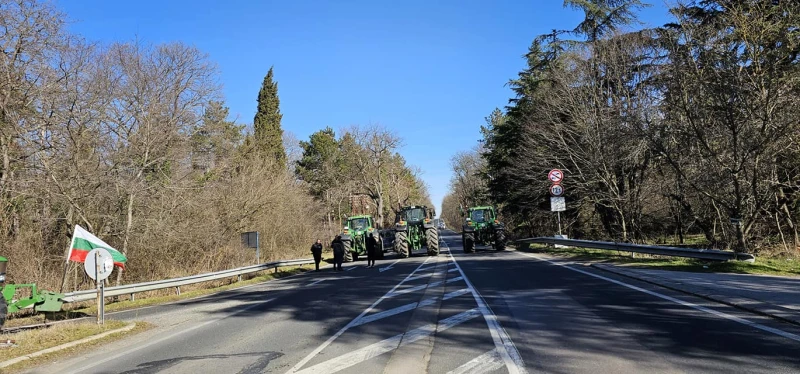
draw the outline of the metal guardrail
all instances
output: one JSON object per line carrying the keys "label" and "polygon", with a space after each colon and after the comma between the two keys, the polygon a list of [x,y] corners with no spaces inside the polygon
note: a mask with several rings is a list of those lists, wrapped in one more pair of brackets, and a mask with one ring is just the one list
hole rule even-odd
{"label": "metal guardrail", "polygon": [[626,243],[568,239],[564,239],[552,237],[538,237],[534,238],[519,239],[515,242],[520,243],[551,244],[605,250],[612,250],[651,254],[656,255],[680,257],[719,261],[739,260],[752,261],[756,258],[753,255],[720,250],[706,249],[683,248],[651,245],[645,245]]}
{"label": "metal guardrail", "polygon": [[[186,285],[238,276],[271,269],[277,270],[277,267],[310,264],[314,263],[313,259],[301,259],[297,260],[280,261],[249,266],[215,272],[184,277],[146,282],[105,288],[104,293],[104,297],[111,297],[123,295],[130,295],[133,300],[136,293],[171,288],[176,288],[177,294],[180,294],[180,287]],[[76,302],[96,299],[96,290],[83,290],[67,293],[65,295],[64,302]]]}

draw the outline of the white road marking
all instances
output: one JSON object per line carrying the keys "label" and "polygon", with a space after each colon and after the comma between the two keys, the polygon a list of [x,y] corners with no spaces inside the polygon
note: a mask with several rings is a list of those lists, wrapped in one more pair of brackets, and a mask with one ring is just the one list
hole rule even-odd
{"label": "white road marking", "polygon": [[[405,312],[426,306],[435,304],[439,297],[435,297],[426,299],[418,303],[416,302],[411,303],[361,318],[352,327],[358,326]],[[470,289],[464,288],[444,295],[441,300],[448,300],[470,292]]]}
{"label": "white road marking", "polygon": [[445,281],[438,281],[413,287],[406,289],[395,291],[387,297],[392,297],[420,290],[426,289],[430,287],[435,287],[447,283],[451,283],[462,280],[464,278],[461,276],[449,279]]}
{"label": "white road marking", "polygon": [[[430,265],[432,266],[427,266],[423,268],[418,269],[418,271],[427,270],[433,268],[438,265]],[[448,266],[452,266],[455,264],[452,262],[450,262],[446,265]]]}
{"label": "white road marking", "polygon": [[343,270],[348,271],[354,270],[359,267],[357,266],[350,266],[352,267],[347,267],[349,268]]}
{"label": "white road marking", "polygon": [[298,373],[306,374],[321,373],[325,374],[337,372],[398,348],[418,341],[436,333],[441,332],[479,316],[480,314],[476,308],[439,321],[437,324],[429,324],[419,328],[403,333],[354,351],[350,352],[300,371]]}
{"label": "white road marking", "polygon": [[287,373],[295,373],[304,365],[329,345],[346,331],[352,327],[360,319],[374,309],[379,303],[385,299],[417,271],[427,263],[427,262],[434,257],[428,257],[425,261],[420,264],[417,269],[408,274],[405,278],[384,295],[374,302],[371,306],[366,309],[358,316],[332,336],[289,370]]}
{"label": "white road marking", "polygon": [[501,368],[504,364],[496,348],[495,348],[453,370],[448,372],[448,374],[481,374],[491,372]]}
{"label": "white road marking", "polygon": [[401,260],[396,260],[396,261],[389,265],[384,267],[379,268],[379,272],[383,272],[389,270],[391,270],[394,266],[396,264]]}
{"label": "white road marking", "polygon": [[458,264],[454,256],[451,254],[449,255],[467,286],[471,291],[481,313],[484,317],[498,353],[504,362],[509,374],[522,374],[527,373],[524,362],[515,345],[506,332],[500,325],[495,315],[490,308],[477,291]]}
{"label": "white road marking", "polygon": [[613,283],[666,300],[727,319],[790,339],[795,341],[800,342],[800,336],[778,329],[770,327],[722,312],[711,309],[656,292],[645,289],[620,281],[582,270],[571,267],[564,264],[548,260],[528,253],[518,252],[520,254],[553,264],[574,271]]}
{"label": "white road marking", "polygon": [[134,352],[165,341],[186,333],[206,326],[224,319],[230,317],[240,314],[273,301],[276,299],[274,297],[263,302],[256,303],[245,307],[225,316],[207,321],[203,323],[178,331],[169,335],[163,336],[129,348],[124,351],[124,352],[92,362],[76,371],[69,372],[63,374],[73,374],[85,372],[92,368],[128,355]]}
{"label": "white road marking", "polygon": [[308,286],[312,286],[317,284],[321,282],[329,280],[330,279],[324,278],[322,279],[320,279],[313,282],[309,284],[308,285]]}

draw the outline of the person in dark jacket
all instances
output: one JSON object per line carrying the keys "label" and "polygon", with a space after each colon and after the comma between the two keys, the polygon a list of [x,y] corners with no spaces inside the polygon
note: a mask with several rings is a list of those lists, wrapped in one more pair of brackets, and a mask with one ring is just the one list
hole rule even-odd
{"label": "person in dark jacket", "polygon": [[312,252],[316,267],[315,271],[319,271],[319,267],[321,260],[323,247],[320,239],[317,239],[316,243],[313,244],[311,248],[311,252]]}
{"label": "person in dark jacket", "polygon": [[367,235],[365,240],[367,255],[368,264],[367,267],[369,268],[375,266],[375,260],[377,256],[377,250],[378,244],[373,235]]}
{"label": "person in dark jacket", "polygon": [[332,249],[334,254],[334,269],[338,271],[343,270],[342,265],[344,258],[344,253],[345,249],[340,235],[337,235],[331,244]]}

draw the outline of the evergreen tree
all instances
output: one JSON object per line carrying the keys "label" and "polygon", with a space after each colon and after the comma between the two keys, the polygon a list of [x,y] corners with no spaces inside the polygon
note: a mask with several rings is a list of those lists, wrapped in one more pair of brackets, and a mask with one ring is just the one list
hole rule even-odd
{"label": "evergreen tree", "polygon": [[286,155],[282,141],[283,132],[281,128],[281,123],[282,115],[280,112],[277,82],[273,81],[273,68],[271,67],[264,79],[257,99],[258,105],[256,114],[254,118],[254,134],[257,149],[264,158],[273,158],[281,168],[285,168],[286,164]]}

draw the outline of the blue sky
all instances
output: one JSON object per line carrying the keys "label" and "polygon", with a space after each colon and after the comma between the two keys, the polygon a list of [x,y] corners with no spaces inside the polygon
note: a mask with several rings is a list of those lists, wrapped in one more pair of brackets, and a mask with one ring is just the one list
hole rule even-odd
{"label": "blue sky", "polygon": [[[450,178],[449,158],[457,152],[471,148],[480,137],[479,128],[493,108],[505,106],[512,93],[504,84],[525,66],[522,57],[535,36],[556,29],[571,29],[582,19],[579,12],[564,8],[562,0],[427,0],[379,1],[353,0],[323,1],[165,0],[157,1],[57,0],[57,4],[71,19],[70,29],[92,40],[107,42],[139,39],[151,43],[181,41],[203,50],[219,67],[225,96],[232,115],[243,123],[252,123],[260,83],[270,66],[274,66],[283,116],[282,128],[303,139],[326,125],[336,129],[354,124],[378,123],[395,130],[404,138],[405,144],[400,151],[409,163],[420,167],[438,212]],[[664,0],[652,0],[653,6],[641,12],[641,21],[648,25],[661,25],[668,19]]]}

